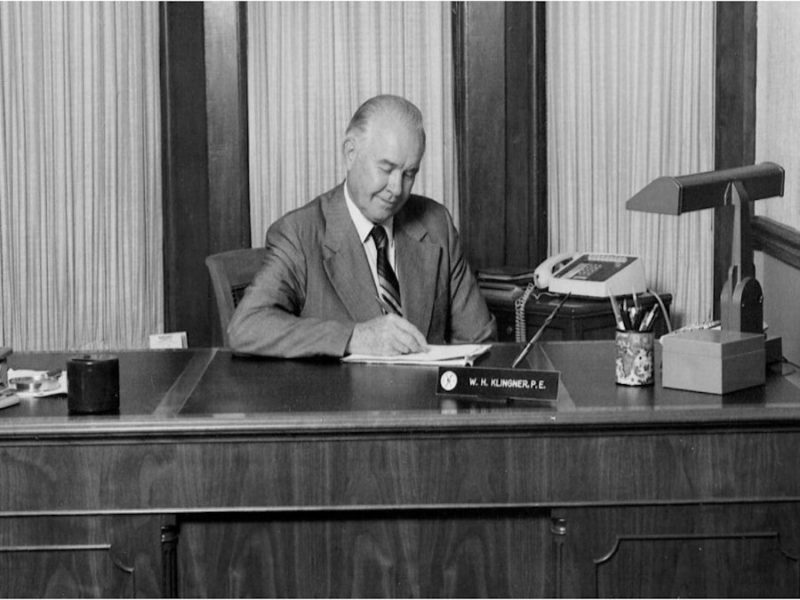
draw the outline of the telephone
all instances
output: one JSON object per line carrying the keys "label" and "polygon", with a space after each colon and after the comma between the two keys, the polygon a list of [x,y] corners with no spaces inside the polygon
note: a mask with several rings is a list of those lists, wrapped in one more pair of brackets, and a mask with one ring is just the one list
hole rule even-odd
{"label": "telephone", "polygon": [[534,270],[534,284],[541,289],[548,289],[553,293],[570,293],[574,296],[599,297],[636,293],[643,293],[647,291],[643,267],[640,259],[633,256],[615,254],[578,252],[558,254],[545,260]]}

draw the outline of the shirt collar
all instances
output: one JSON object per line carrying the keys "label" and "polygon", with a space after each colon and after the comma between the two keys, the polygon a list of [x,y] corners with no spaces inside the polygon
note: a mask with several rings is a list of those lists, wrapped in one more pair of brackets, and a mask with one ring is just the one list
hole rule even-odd
{"label": "shirt collar", "polygon": [[[365,217],[350,196],[347,186],[346,180],[343,186],[346,205],[349,213],[359,235],[359,239],[364,243],[368,240],[372,229],[376,225]],[[391,217],[382,224],[386,232],[389,245],[393,244],[393,217]]]}

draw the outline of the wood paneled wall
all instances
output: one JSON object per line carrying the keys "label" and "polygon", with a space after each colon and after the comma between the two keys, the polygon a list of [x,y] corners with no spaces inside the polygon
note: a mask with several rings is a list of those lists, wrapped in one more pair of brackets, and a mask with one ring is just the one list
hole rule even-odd
{"label": "wood paneled wall", "polygon": [[521,2],[468,2],[454,3],[453,33],[456,106],[456,125],[459,160],[460,229],[470,263],[475,268],[503,265],[534,266],[547,255],[547,182],[545,68],[545,4]]}
{"label": "wood paneled wall", "polygon": [[163,193],[165,244],[164,268],[165,284],[165,327],[167,331],[187,331],[190,346],[222,345],[222,337],[210,282],[204,260],[209,254],[250,245],[249,186],[247,147],[246,32],[246,6],[242,3],[208,2],[169,2],[161,5],[160,25],[162,105]]}
{"label": "wood paneled wall", "polygon": [[[756,2],[718,2],[716,6],[715,158],[715,170],[753,164],[755,157],[755,119],[756,49],[757,41],[756,22]],[[719,298],[731,261],[729,241],[733,231],[733,212],[724,208],[715,208],[714,225],[714,318],[720,318]]]}
{"label": "wood paneled wall", "polygon": [[208,210],[208,184],[207,129],[205,93],[197,93],[205,87],[205,64],[197,58],[204,56],[203,9],[201,3],[167,3],[160,6],[160,36],[162,107],[162,146],[163,182],[165,330],[185,330],[192,345],[208,343],[208,310],[205,302],[188,299],[199,295],[198,288],[208,287],[202,259],[207,252]]}

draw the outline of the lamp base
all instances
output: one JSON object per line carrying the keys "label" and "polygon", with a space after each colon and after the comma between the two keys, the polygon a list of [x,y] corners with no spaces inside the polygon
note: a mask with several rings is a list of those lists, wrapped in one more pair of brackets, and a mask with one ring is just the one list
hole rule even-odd
{"label": "lamp base", "polygon": [[782,349],[782,338],[779,336],[767,336],[765,343],[765,361],[767,366],[774,363],[782,362],[783,358]]}
{"label": "lamp base", "polygon": [[763,334],[722,330],[694,330],[683,332],[675,332],[662,336],[662,385],[666,388],[674,388],[716,394],[724,394],[746,388],[764,384],[766,378],[765,359],[765,339]]}

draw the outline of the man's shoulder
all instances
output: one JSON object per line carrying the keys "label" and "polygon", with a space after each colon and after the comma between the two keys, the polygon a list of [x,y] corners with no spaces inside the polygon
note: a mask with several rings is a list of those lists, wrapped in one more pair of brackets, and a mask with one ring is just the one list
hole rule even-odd
{"label": "man's shoulder", "polygon": [[436,209],[436,207],[444,207],[441,203],[431,198],[422,195],[416,194],[411,194],[407,202],[407,206],[421,208]]}
{"label": "man's shoulder", "polygon": [[322,226],[326,219],[326,214],[330,209],[332,205],[339,201],[343,202],[342,186],[340,184],[333,188],[302,205],[287,212],[274,222],[271,228],[302,228]]}
{"label": "man's shoulder", "polygon": [[428,229],[438,229],[443,228],[447,229],[452,221],[449,211],[444,205],[428,197],[417,195],[411,195],[406,204],[397,216],[402,223],[409,224],[418,224]]}

